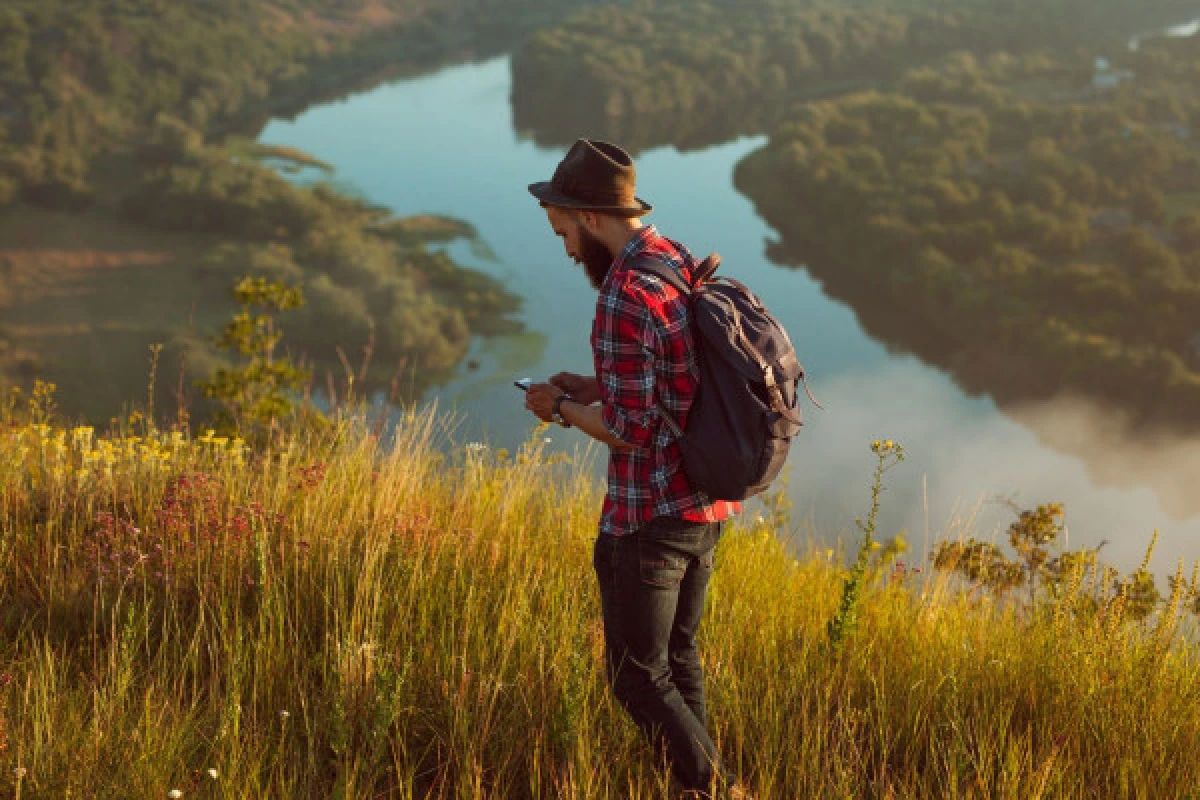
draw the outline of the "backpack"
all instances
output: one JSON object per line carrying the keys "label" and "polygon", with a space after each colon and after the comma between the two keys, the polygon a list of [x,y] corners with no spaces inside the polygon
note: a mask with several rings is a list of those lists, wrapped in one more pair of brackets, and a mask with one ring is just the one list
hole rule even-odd
{"label": "backpack", "polygon": [[802,382],[810,400],[820,409],[805,380],[805,373],[786,332],[753,292],[740,282],[723,276],[712,278],[722,261],[713,253],[699,265],[693,287],[674,269],[662,261],[644,261],[633,268],[656,276],[689,298],[700,373],[699,385],[684,431],[659,403],[658,412],[682,451],[682,467],[691,485],[715,500],[740,501],[762,492],[777,476],[787,458],[791,442],[804,422],[797,401],[798,383]]}

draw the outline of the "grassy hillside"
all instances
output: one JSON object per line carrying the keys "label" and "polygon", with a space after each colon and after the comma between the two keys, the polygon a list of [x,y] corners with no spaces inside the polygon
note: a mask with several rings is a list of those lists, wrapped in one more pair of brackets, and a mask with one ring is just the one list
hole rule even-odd
{"label": "grassy hillside", "polygon": [[[155,430],[135,414],[110,433],[61,426],[45,386],[33,397],[7,397],[0,441],[0,792],[14,797],[162,797],[177,788],[187,797],[671,798],[650,757],[602,684],[600,612],[589,557],[600,494],[579,464],[545,457],[540,430],[515,455],[452,442],[441,417],[411,413],[390,438],[352,414],[326,428],[298,427],[262,453],[205,432]],[[836,650],[825,636],[847,574],[841,553],[794,553],[767,521],[744,519],[721,541],[702,642],[716,735],[728,760],[764,798],[831,797],[1189,797],[1200,791],[1200,660],[1189,629],[1196,585],[1184,582],[1147,617],[1130,614],[1131,596],[1093,568],[1029,608],[891,560],[868,569],[858,626]]]}

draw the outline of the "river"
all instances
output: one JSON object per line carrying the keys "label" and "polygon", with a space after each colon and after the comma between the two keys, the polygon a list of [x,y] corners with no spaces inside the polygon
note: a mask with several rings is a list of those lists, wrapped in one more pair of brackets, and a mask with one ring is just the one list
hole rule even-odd
{"label": "river", "polygon": [[[1200,558],[1200,499],[1192,487],[1200,470],[1200,441],[1168,436],[1152,442],[1127,433],[1118,415],[1074,399],[1033,407],[999,409],[990,397],[966,395],[947,374],[866,335],[854,310],[829,298],[805,271],[779,268],[764,253],[774,234],[732,186],[733,165],[765,140],[745,138],[687,154],[668,147],[639,154],[639,194],[657,207],[647,219],[700,255],[716,250],[724,257],[724,271],[751,284],[788,328],[811,377],[812,389],[827,411],[805,407],[807,425],[792,447],[788,485],[797,547],[852,545],[856,517],[866,515],[874,459],[868,448],[874,439],[891,438],[903,443],[909,458],[888,476],[880,530],[885,537],[904,529],[914,554],[927,553],[938,538],[965,535],[1001,540],[1014,510],[1054,500],[1066,504],[1070,547],[1104,543],[1103,560],[1130,571],[1140,563],[1153,531],[1161,532],[1151,569],[1162,575],[1174,570],[1178,558]],[[511,380],[525,376],[542,379],[559,370],[592,372],[588,340],[595,296],[580,269],[567,259],[526,185],[549,177],[564,151],[539,147],[513,130],[508,59],[503,57],[390,84],[269,124],[260,137],[266,143],[298,147],[335,166],[338,183],[401,214],[438,213],[465,219],[476,226],[489,252],[465,243],[450,246],[456,259],[502,278],[523,300],[524,335],[477,341],[454,381],[427,396],[461,418],[456,440],[512,448],[529,437],[533,425]],[[587,442],[583,433],[552,428],[548,448],[572,452]],[[362,343],[341,343],[349,351]]]}

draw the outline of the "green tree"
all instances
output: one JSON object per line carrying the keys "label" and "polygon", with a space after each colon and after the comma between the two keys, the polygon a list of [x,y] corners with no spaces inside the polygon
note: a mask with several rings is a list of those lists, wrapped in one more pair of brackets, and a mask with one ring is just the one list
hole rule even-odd
{"label": "green tree", "polygon": [[29,83],[27,60],[30,44],[29,29],[21,14],[13,9],[0,9],[0,101],[5,100],[5,89],[11,90],[23,87]]}
{"label": "green tree", "polygon": [[1116,251],[1121,262],[1132,275],[1144,286],[1176,286],[1187,280],[1176,252],[1143,229],[1131,229],[1121,233],[1114,241]]}
{"label": "green tree", "polygon": [[1143,186],[1133,191],[1130,198],[1130,209],[1136,222],[1160,226],[1167,222],[1167,208],[1165,199],[1162,192],[1154,188]]}
{"label": "green tree", "polygon": [[1175,221],[1172,228],[1179,249],[1186,253],[1192,253],[1200,251],[1200,212],[1192,210],[1181,214]]}
{"label": "green tree", "polygon": [[1055,211],[1061,207],[1067,196],[1061,185],[1053,179],[1042,175],[1038,175],[1032,179],[1028,188],[1028,196],[1031,202],[1040,208],[1047,211]]}
{"label": "green tree", "polygon": [[305,305],[302,289],[259,277],[242,277],[232,292],[241,309],[214,342],[219,349],[231,351],[244,361],[233,369],[218,368],[210,380],[198,382],[206,396],[219,400],[223,408],[217,415],[217,424],[231,427],[249,438],[255,433],[274,426],[280,419],[293,411],[293,401],[289,393],[299,391],[311,377],[311,372],[295,365],[290,356],[279,356],[274,353],[282,338],[282,330],[275,325],[275,314]]}

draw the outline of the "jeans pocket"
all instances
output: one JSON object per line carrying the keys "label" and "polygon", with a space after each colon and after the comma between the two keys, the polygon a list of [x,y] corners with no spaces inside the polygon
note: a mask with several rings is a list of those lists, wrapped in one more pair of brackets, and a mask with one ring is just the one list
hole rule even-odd
{"label": "jeans pocket", "polygon": [[687,558],[666,548],[649,541],[638,540],[638,570],[639,578],[644,585],[660,588],[677,588],[681,583],[686,571],[688,562]]}

